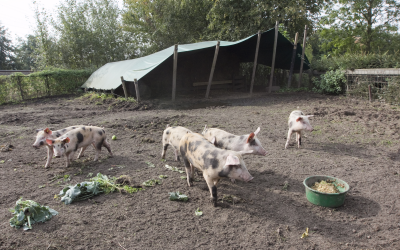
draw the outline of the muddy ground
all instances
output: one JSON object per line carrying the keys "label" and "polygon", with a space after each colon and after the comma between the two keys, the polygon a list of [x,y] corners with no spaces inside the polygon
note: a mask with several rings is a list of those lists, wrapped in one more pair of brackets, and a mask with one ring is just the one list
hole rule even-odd
{"label": "muddy ground", "polygon": [[[307,93],[287,94],[275,94],[257,93],[251,98],[245,93],[214,94],[212,99],[205,101],[202,96],[181,96],[175,105],[164,99],[150,101],[138,106],[132,103],[111,105],[112,102],[99,103],[75,96],[41,99],[18,104],[0,106],[0,146],[9,143],[14,147],[11,151],[0,152],[0,209],[0,249],[214,249],[400,249],[400,182],[399,123],[400,109],[392,106],[343,97],[326,96]],[[184,126],[200,133],[205,124],[237,134],[247,134],[261,127],[258,137],[268,152],[267,156],[245,156],[245,162],[254,179],[251,183],[220,181],[218,188],[218,197],[235,196],[235,203],[221,199],[216,209],[209,201],[209,191],[201,176],[190,189],[179,173],[165,169],[166,164],[184,169],[183,163],[175,163],[172,150],[168,148],[166,162],[160,160],[162,133],[167,124]],[[65,158],[54,159],[50,169],[44,169],[46,148],[35,150],[32,146],[36,129],[48,127],[55,130],[69,125],[90,124],[105,127],[115,158],[110,158],[103,147],[100,161],[93,163],[94,149],[89,147],[84,158],[74,161],[70,168],[65,168]],[[99,173],[111,176],[130,175],[137,184],[162,175],[169,176],[160,184],[132,194],[116,193],[98,196],[90,200],[65,205],[53,196],[59,193],[64,185],[73,185]],[[315,206],[306,200],[303,180],[310,175],[328,175],[344,179],[351,187],[344,206],[334,209]],[[35,224],[30,232],[9,227],[10,211],[20,197],[33,200],[57,210],[59,214],[46,223]],[[300,109],[307,114],[315,114],[311,120],[315,130],[304,135],[302,149],[296,149],[294,135],[288,150],[284,149],[287,132],[287,118],[293,109]],[[167,192],[179,191],[190,197],[187,203],[169,201]],[[300,238],[306,227],[310,229],[308,238]],[[53,178],[70,174],[70,180]],[[194,215],[197,208],[204,212],[201,217]],[[117,140],[111,141],[111,135],[117,135]],[[290,185],[284,190],[284,182]],[[149,161],[156,167],[149,167]]]}

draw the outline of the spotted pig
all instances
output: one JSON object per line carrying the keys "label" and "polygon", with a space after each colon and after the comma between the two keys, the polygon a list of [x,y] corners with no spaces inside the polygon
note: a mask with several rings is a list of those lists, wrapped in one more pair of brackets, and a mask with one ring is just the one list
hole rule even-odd
{"label": "spotted pig", "polygon": [[301,142],[301,132],[304,130],[312,132],[313,130],[312,126],[311,126],[308,118],[312,117],[314,115],[309,115],[305,116],[303,112],[299,110],[294,110],[296,111],[292,111],[289,117],[288,121],[288,125],[289,127],[287,140],[285,145],[285,149],[287,149],[292,133],[295,132],[296,134],[296,141],[298,144],[298,148],[300,148]]}
{"label": "spotted pig", "polygon": [[167,149],[170,144],[172,148],[173,148],[175,156],[175,161],[179,161],[179,143],[182,137],[187,133],[193,133],[189,129],[179,126],[170,127],[168,124],[167,126],[163,133],[162,144],[163,144],[163,148],[161,156],[162,156],[162,159],[165,159],[165,154]]}
{"label": "spotted pig", "polygon": [[111,151],[110,144],[107,142],[105,130],[99,127],[91,126],[83,126],[72,130],[67,133],[56,139],[47,139],[46,142],[53,146],[54,154],[56,157],[60,157],[66,154],[67,161],[66,166],[68,167],[71,159],[75,152],[80,148],[86,147],[91,144],[95,145],[96,153],[94,161],[98,161],[97,160],[101,151],[102,146],[106,147],[111,156],[113,156]]}
{"label": "spotted pig", "polygon": [[[42,146],[46,146],[47,148],[47,161],[45,165],[45,169],[49,167],[53,156],[53,146],[48,144],[45,139],[51,139],[49,140],[55,139],[76,128],[84,126],[85,125],[74,125],[76,126],[72,126],[55,131],[51,131],[49,128],[43,129],[37,129],[36,132],[37,132],[36,139],[33,145],[34,148],[38,149]],[[82,147],[82,148],[78,156],[78,158],[83,156],[83,152],[85,151],[86,147]]]}
{"label": "spotted pig", "polygon": [[188,186],[193,186],[193,180],[194,168],[201,170],[211,193],[211,201],[215,207],[217,204],[217,190],[216,186],[220,179],[225,177],[227,178],[240,180],[248,182],[254,178],[251,175],[248,171],[241,155],[252,153],[251,151],[246,152],[242,151],[239,152],[217,148],[201,135],[196,133],[186,133],[180,141],[179,147],[182,158],[184,162],[187,175],[187,180]]}
{"label": "spotted pig", "polygon": [[256,137],[260,130],[259,126],[256,131],[249,134],[239,136],[232,134],[220,129],[214,128],[207,128],[207,124],[202,133],[204,137],[215,145],[216,147],[229,150],[238,151],[247,151],[251,150],[254,152],[251,154],[266,156],[267,152],[262,146],[260,141]]}

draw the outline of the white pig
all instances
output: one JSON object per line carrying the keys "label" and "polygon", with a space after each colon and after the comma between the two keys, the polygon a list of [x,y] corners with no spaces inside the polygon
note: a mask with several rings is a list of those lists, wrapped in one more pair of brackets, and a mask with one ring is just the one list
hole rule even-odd
{"label": "white pig", "polygon": [[211,196],[211,201],[215,207],[217,204],[217,190],[216,186],[220,179],[223,178],[238,179],[247,182],[254,179],[248,171],[242,157],[243,154],[251,154],[253,151],[243,151],[239,152],[217,148],[201,135],[196,133],[186,133],[181,140],[179,148],[184,163],[187,175],[187,182],[189,187],[193,185],[193,180],[194,168],[200,169],[203,173],[203,176],[209,188]]}
{"label": "white pig", "polygon": [[99,127],[91,126],[83,126],[70,131],[67,133],[56,139],[47,139],[46,142],[53,146],[54,155],[58,158],[66,154],[67,161],[66,166],[68,167],[70,163],[70,160],[75,152],[80,148],[86,147],[91,144],[95,145],[96,153],[94,161],[98,161],[97,160],[101,151],[102,146],[106,147],[112,158],[113,155],[111,151],[110,145],[107,140],[105,130]]}
{"label": "white pig", "polygon": [[285,149],[287,149],[292,133],[295,132],[296,134],[296,141],[298,144],[298,148],[300,148],[301,142],[301,132],[304,130],[312,132],[313,130],[312,126],[311,126],[308,118],[313,116],[314,115],[309,115],[305,116],[303,112],[299,110],[294,110],[296,111],[292,111],[289,117],[288,124],[289,127],[287,140],[285,145]]}
{"label": "white pig", "polygon": [[165,130],[164,129],[162,140],[163,148],[161,156],[162,156],[162,159],[165,159],[165,154],[167,149],[170,144],[172,148],[173,148],[175,156],[175,161],[179,161],[179,143],[182,137],[187,133],[193,133],[189,129],[179,126],[170,127],[168,124]]}
{"label": "white pig", "polygon": [[229,150],[238,151],[247,151],[251,150],[254,152],[251,154],[266,156],[267,152],[262,146],[260,141],[256,137],[260,130],[259,126],[256,131],[249,134],[239,136],[232,134],[220,129],[214,128],[207,128],[207,124],[202,133],[204,137],[216,146],[216,147]]}
{"label": "white pig", "polygon": [[[55,131],[51,131],[49,128],[43,129],[37,129],[36,131],[37,133],[35,143],[34,141],[33,147],[37,149],[41,147],[42,146],[46,146],[47,148],[47,161],[45,167],[45,168],[49,167],[53,156],[53,146],[48,144],[45,139],[51,139],[49,140],[55,139],[68,132],[79,127],[83,127],[85,125],[74,125],[76,126],[72,126]],[[82,148],[78,156],[78,158],[82,157],[86,147],[82,147]]]}

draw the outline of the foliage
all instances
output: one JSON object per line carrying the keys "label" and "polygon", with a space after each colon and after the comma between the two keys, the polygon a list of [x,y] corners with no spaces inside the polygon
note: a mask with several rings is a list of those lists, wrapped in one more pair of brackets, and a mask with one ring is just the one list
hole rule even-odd
{"label": "foliage", "polygon": [[183,171],[176,167],[170,166],[166,164],[165,167],[170,170],[175,172],[184,173],[186,172],[184,171]]}
{"label": "foliage", "polygon": [[37,50],[37,45],[36,38],[32,35],[28,35],[25,40],[20,38],[18,39],[19,43],[15,48],[14,52],[15,54],[16,65],[15,67],[16,69],[25,70],[31,70],[35,68],[36,68],[35,57],[34,52],[36,48]]}
{"label": "foliage", "polygon": [[54,216],[58,214],[58,212],[52,209],[47,206],[42,206],[36,202],[31,200],[27,200],[23,201],[21,197],[16,203],[15,208],[9,210],[14,216],[10,220],[10,227],[20,228],[22,226],[24,230],[32,229],[31,225],[37,222],[44,222],[50,220]]}
{"label": "foliage", "polygon": [[199,216],[203,215],[203,212],[199,210],[201,209],[197,208],[197,210],[195,210],[195,215],[198,216]]}
{"label": "foliage", "polygon": [[126,10],[122,15],[123,29],[131,34],[131,36],[141,44],[139,52],[141,56],[153,53],[179,43],[181,44],[198,42],[204,39],[208,22],[205,18],[212,5],[212,1],[208,0],[202,1],[181,0],[177,1],[171,0],[157,0],[153,1],[147,0],[125,0]]}
{"label": "foliage", "polygon": [[45,96],[75,93],[84,82],[88,79],[92,72],[92,70],[69,70],[50,68],[39,72],[35,72],[27,76],[26,76],[21,73],[15,73],[9,76],[0,76],[0,104]]}
{"label": "foliage", "polygon": [[91,181],[87,181],[79,183],[74,186],[69,186],[60,191],[59,196],[62,197],[60,201],[66,203],[64,204],[69,204],[75,201],[85,200],[90,198],[101,193],[107,194],[112,192],[117,191],[121,192],[123,190],[129,193],[133,193],[142,189],[140,188],[135,188],[128,185],[122,185],[116,183],[116,177],[109,178],[105,175],[99,173],[94,177],[89,180]]}
{"label": "foliage", "polygon": [[178,191],[176,192],[169,192],[169,199],[172,201],[187,201],[188,199],[188,197],[187,196],[183,194]]}
{"label": "foliage", "polygon": [[327,72],[323,76],[322,74],[320,79],[314,78],[313,81],[315,85],[315,86],[313,90],[320,93],[331,94],[338,94],[343,93],[345,89],[346,79],[343,70],[332,70]]}
{"label": "foliage", "polygon": [[338,8],[333,8],[328,4],[325,9],[327,15],[322,18],[321,23],[322,28],[320,34],[322,38],[327,39],[322,44],[322,48],[326,53],[330,52],[336,55],[342,54],[346,52],[377,52],[381,49],[393,51],[400,49],[399,41],[400,37],[397,32],[400,19],[400,3],[396,0],[337,0]]}
{"label": "foliage", "polygon": [[15,69],[15,65],[13,53],[14,51],[14,46],[13,46],[8,34],[7,33],[8,30],[3,26],[0,25],[0,70]]}
{"label": "foliage", "polygon": [[323,57],[318,60],[313,60],[311,64],[311,68],[315,70],[324,71],[331,69],[335,70],[338,69],[351,69],[349,70],[357,69],[380,68],[400,68],[400,60],[398,59],[400,55],[400,51],[393,53],[386,52],[384,53],[349,53],[335,57],[329,57],[331,58]]}

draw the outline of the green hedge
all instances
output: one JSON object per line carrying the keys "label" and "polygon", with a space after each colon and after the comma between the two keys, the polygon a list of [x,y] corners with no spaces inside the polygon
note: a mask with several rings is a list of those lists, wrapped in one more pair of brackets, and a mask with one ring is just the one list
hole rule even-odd
{"label": "green hedge", "polygon": [[17,102],[23,100],[46,96],[75,93],[79,88],[90,76],[93,72],[93,70],[74,70],[53,69],[32,73],[29,75],[24,75],[21,73],[15,73],[9,76],[0,76],[0,104],[12,102]]}

